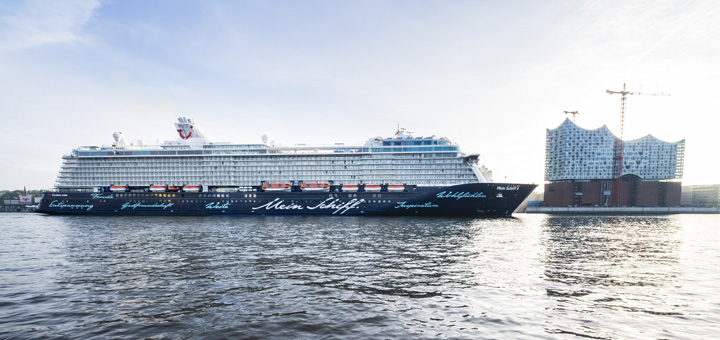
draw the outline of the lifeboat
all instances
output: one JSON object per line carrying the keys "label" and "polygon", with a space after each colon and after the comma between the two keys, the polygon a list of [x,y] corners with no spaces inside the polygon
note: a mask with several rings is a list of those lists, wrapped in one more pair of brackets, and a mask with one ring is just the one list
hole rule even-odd
{"label": "lifeboat", "polygon": [[180,187],[172,186],[168,186],[167,190],[170,191],[179,191],[180,189]]}
{"label": "lifeboat", "polygon": [[300,185],[301,190],[304,191],[329,191],[330,186],[328,185],[330,184],[322,183],[304,183]]}
{"label": "lifeboat", "polygon": [[198,186],[192,186],[186,185],[182,187],[182,190],[186,192],[198,192],[200,191],[200,187]]}
{"label": "lifeboat", "polygon": [[123,192],[127,191],[127,187],[125,186],[118,186],[112,185],[114,186],[110,186],[110,191],[117,192]]}
{"label": "lifeboat", "polygon": [[388,185],[387,188],[388,191],[393,192],[398,192],[406,190],[404,185]]}
{"label": "lifeboat", "polygon": [[149,188],[149,190],[152,192],[164,192],[168,189],[164,186],[160,186],[152,185]]}
{"label": "lifeboat", "polygon": [[261,188],[265,191],[290,191],[291,187],[291,185],[290,184],[282,183],[264,183]]}
{"label": "lifeboat", "polygon": [[343,185],[341,188],[343,192],[354,192],[358,191],[359,187],[356,185]]}
{"label": "lifeboat", "polygon": [[365,191],[368,192],[377,192],[381,191],[381,186],[379,185],[365,185],[364,188]]}

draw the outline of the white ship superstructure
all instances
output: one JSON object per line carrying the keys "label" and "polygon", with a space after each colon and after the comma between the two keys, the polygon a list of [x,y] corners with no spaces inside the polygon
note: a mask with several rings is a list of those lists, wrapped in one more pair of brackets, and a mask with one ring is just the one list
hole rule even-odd
{"label": "white ship superstructure", "polygon": [[266,183],[293,183],[308,182],[329,183],[336,185],[379,184],[401,184],[423,186],[444,186],[492,181],[491,174],[484,166],[477,168],[478,154],[463,154],[459,147],[444,137],[416,137],[400,128],[395,136],[387,138],[376,137],[359,146],[347,146],[340,143],[330,146],[279,146],[268,143],[266,138],[259,144],[211,143],[190,119],[180,118],[176,124],[179,139],[154,146],[138,143],[128,144],[120,133],[114,133],[115,143],[106,147],[84,146],[75,149],[66,156],[55,185],[59,188],[83,188],[113,185],[141,186],[162,185],[174,186],[193,185],[248,188]]}

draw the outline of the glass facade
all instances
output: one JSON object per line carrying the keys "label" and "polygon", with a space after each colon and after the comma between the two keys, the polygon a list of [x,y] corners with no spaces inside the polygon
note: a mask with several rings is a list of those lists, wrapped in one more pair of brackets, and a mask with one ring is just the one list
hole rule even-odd
{"label": "glass facade", "polygon": [[[615,173],[617,168],[616,157],[618,149],[618,139],[606,126],[593,130],[589,130],[581,128],[567,118],[557,129],[547,129],[546,138],[545,181],[592,180],[613,179],[617,177]],[[685,140],[674,142],[666,142],[649,135],[636,140],[623,142],[623,160],[622,175],[636,175],[642,179],[653,180],[664,180],[681,179],[683,175],[684,154]]]}

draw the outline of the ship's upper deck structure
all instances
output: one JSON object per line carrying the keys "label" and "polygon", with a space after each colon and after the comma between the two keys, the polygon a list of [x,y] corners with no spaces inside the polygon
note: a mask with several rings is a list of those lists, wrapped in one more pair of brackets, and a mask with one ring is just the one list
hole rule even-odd
{"label": "ship's upper deck structure", "polygon": [[190,119],[180,118],[175,126],[179,136],[176,140],[153,146],[140,143],[128,144],[120,132],[114,134],[115,142],[108,146],[91,146],[79,147],[63,157],[64,161],[56,182],[57,188],[82,188],[115,184],[134,186],[165,185],[202,185],[220,187],[247,187],[258,186],[265,182],[320,182],[338,185],[347,184],[383,183],[428,186],[439,186],[492,181],[491,174],[484,166],[477,168],[478,154],[463,154],[459,147],[444,137],[416,137],[400,128],[395,136],[386,138],[376,137],[369,140],[363,145],[349,146],[339,143],[329,146],[311,146],[305,145],[281,146],[270,143],[264,138],[262,144],[211,143]]}

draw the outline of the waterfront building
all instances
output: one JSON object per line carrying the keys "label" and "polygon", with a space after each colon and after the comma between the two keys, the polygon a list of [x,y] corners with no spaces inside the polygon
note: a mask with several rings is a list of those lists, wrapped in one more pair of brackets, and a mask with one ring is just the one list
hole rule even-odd
{"label": "waterfront building", "polygon": [[18,199],[20,204],[33,204],[34,202],[33,195],[29,195],[27,191],[26,187],[24,187],[23,192],[19,195]]}
{"label": "waterfront building", "polygon": [[682,204],[685,206],[702,207],[720,207],[720,184],[714,184],[712,185],[701,185],[683,186],[683,200]]}
{"label": "waterfront building", "polygon": [[[574,206],[679,206],[683,172],[685,140],[674,142],[667,142],[650,135],[634,140],[620,142],[618,138],[605,126],[592,130],[582,128],[567,118],[561,125],[554,129],[548,129],[546,133],[545,186],[544,205],[557,207]],[[622,181],[619,195],[615,195],[619,176]],[[624,148],[623,155],[619,157],[620,145]],[[617,163],[622,158],[621,174]]]}
{"label": "waterfront building", "polygon": [[[33,211],[35,207],[34,206],[36,203],[34,195],[28,193],[25,187],[22,192],[19,193],[17,197],[8,195],[11,199],[3,199],[0,203],[0,212],[24,212]],[[0,192],[0,196],[4,196],[9,191],[5,190]]]}
{"label": "waterfront building", "polygon": [[682,186],[681,197],[681,206],[685,207],[689,207],[693,206],[693,198],[692,200],[694,186]]}

